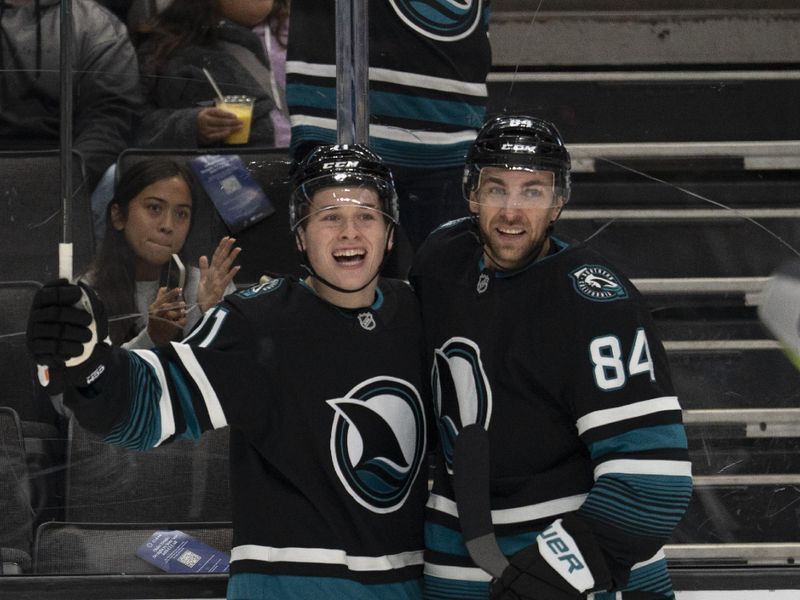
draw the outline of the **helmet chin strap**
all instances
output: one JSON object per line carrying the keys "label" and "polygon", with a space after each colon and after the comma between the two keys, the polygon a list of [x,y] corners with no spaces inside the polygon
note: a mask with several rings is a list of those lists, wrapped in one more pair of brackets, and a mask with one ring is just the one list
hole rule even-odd
{"label": "helmet chin strap", "polygon": [[372,277],[363,285],[355,289],[346,289],[336,285],[319,275],[310,265],[307,253],[300,239],[299,234],[296,233],[297,240],[302,249],[302,256],[303,260],[300,266],[312,277],[328,287],[338,292],[347,294],[360,292],[370,285],[379,275],[388,257],[389,251],[389,241],[395,226],[392,222],[387,229],[387,233],[386,238],[383,257],[381,262]]}

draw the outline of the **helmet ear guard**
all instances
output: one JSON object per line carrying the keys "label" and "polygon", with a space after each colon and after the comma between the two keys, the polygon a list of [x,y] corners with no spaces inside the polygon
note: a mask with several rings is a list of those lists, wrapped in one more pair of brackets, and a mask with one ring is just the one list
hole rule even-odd
{"label": "helmet ear guard", "polygon": [[571,160],[560,134],[551,122],[533,116],[499,116],[487,121],[481,129],[467,153],[462,181],[462,191],[466,200],[470,200],[470,195],[478,187],[480,172],[484,167],[495,167],[509,169],[551,170],[554,174],[555,193],[567,202],[570,194],[570,178]]}

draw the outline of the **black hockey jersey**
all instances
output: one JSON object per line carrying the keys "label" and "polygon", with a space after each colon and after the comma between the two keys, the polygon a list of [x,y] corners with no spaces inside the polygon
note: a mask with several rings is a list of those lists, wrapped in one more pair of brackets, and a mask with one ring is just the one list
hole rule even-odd
{"label": "black hockey jersey", "polygon": [[671,383],[666,356],[641,295],[616,268],[587,247],[551,238],[555,252],[513,273],[486,269],[473,217],[445,225],[431,235],[417,255],[410,279],[422,303],[427,344],[432,351],[433,391],[442,451],[426,516],[426,592],[430,598],[486,598],[488,575],[477,569],[468,556],[459,532],[458,514],[450,479],[454,441],[461,427],[476,422],[488,430],[490,441],[492,519],[501,549],[509,556],[534,542],[536,535],[560,516],[574,511],[589,523],[604,552],[618,589],[645,590],[669,597],[672,592],[661,547],[684,512],[691,493],[691,472],[680,407]]}
{"label": "black hockey jersey", "polygon": [[116,367],[98,380],[72,407],[83,426],[104,434],[106,441],[127,447],[150,448],[178,437],[198,437],[203,430],[231,426],[231,479],[234,521],[234,545],[231,557],[231,586],[240,574],[265,574],[275,589],[264,590],[264,597],[280,597],[285,589],[295,598],[316,598],[322,593],[380,600],[385,597],[418,598],[421,590],[424,504],[427,493],[425,455],[427,427],[420,316],[416,299],[406,283],[382,279],[373,306],[351,312],[326,303],[301,281],[279,278],[232,295],[211,310],[183,342],[152,350],[126,352],[115,348]]}
{"label": "black hockey jersey", "polygon": [[[421,3],[407,0],[369,1],[369,69],[370,147],[390,165],[431,169],[462,165],[468,147],[483,124],[488,96],[486,78],[491,66],[491,51],[488,36],[489,0],[474,0],[458,3],[445,0]],[[303,157],[309,144],[337,143],[336,100],[336,17],[334,0],[293,0],[287,62],[287,100],[291,122],[291,146],[296,157]]]}

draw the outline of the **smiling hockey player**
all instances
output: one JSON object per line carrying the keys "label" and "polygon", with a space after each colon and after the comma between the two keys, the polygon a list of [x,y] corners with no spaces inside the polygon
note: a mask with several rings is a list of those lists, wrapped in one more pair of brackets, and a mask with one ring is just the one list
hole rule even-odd
{"label": "smiling hockey player", "polygon": [[[92,292],[62,281],[46,285],[34,299],[28,333],[29,346],[38,364],[49,365],[54,386],[67,385],[67,402],[83,426],[104,436],[107,442],[131,448],[149,449],[177,438],[197,438],[204,430],[230,426],[234,534],[228,597],[235,600],[349,598],[372,600],[422,598],[423,512],[428,489],[425,464],[427,376],[423,377],[421,326],[415,295],[404,282],[378,279],[378,271],[392,244],[392,230],[397,221],[397,201],[390,172],[375,154],[361,146],[325,146],[312,151],[295,169],[290,219],[310,274],[305,280],[277,278],[231,295],[210,311],[183,342],[148,350],[127,351],[104,344],[107,326],[101,305]],[[93,314],[73,306],[82,295],[92,300]],[[88,341],[96,327],[100,343]]]}
{"label": "smiling hockey player", "polygon": [[[487,121],[469,151],[464,172],[464,193],[474,216],[446,224],[432,234],[417,254],[410,278],[420,299],[433,368],[434,398],[442,449],[426,519],[426,597],[439,599],[570,600],[595,592],[595,598],[668,599],[674,595],[661,548],[686,509],[692,488],[687,442],[665,355],[644,302],[635,288],[612,264],[582,244],[569,243],[551,234],[570,193],[570,156],[553,124],[529,116],[503,116]],[[483,530],[472,526],[481,494],[489,494]],[[490,472],[469,489],[470,470]],[[469,453],[487,438],[487,451]]]}

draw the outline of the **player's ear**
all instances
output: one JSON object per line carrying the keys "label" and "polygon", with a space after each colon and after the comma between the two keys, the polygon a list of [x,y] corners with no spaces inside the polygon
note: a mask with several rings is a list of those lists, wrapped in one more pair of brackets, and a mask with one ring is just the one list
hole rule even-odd
{"label": "player's ear", "polygon": [[479,214],[479,205],[476,201],[475,195],[475,191],[471,191],[469,197],[468,204],[470,212],[474,214]]}
{"label": "player's ear", "polygon": [[302,253],[306,251],[306,247],[305,232],[303,227],[299,226],[296,230],[295,241],[297,245],[298,250]]}
{"label": "player's ear", "polygon": [[551,219],[551,224],[555,223],[559,218],[565,204],[564,197],[559,195],[557,198],[557,204],[554,208],[553,213]]}

